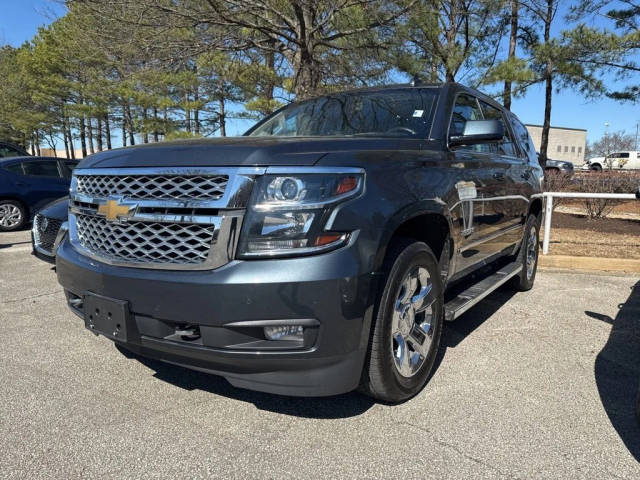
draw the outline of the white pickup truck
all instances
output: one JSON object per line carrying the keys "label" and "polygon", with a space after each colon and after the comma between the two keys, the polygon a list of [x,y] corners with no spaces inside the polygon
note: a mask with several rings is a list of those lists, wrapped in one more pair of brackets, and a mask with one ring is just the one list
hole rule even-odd
{"label": "white pickup truck", "polygon": [[591,170],[598,171],[610,169],[620,170],[618,169],[631,170],[640,170],[640,152],[636,151],[625,151],[612,153],[604,157],[595,157],[590,159],[583,165],[582,170]]}

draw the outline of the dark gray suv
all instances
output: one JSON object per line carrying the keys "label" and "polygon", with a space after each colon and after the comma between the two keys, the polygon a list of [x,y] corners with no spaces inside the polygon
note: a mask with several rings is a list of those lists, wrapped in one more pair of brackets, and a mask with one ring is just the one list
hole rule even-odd
{"label": "dark gray suv", "polygon": [[342,393],[358,387],[380,400],[401,401],[415,395],[426,383],[437,353],[444,320],[453,320],[507,281],[520,290],[531,289],[536,274],[542,171],[530,138],[520,120],[487,96],[457,84],[381,87],[333,94],[285,106],[240,137],[170,142],[98,153],[85,159],[73,173],[70,198],[69,233],[57,251],[57,273],[71,309],[81,317],[89,330],[141,355],[224,376],[235,386],[283,394],[312,396]]}

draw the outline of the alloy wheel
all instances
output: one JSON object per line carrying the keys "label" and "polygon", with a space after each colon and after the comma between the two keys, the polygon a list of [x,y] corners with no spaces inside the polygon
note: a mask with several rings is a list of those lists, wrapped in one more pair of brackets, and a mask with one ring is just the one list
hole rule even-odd
{"label": "alloy wheel", "polygon": [[392,332],[391,339],[394,364],[399,374],[404,377],[409,378],[416,374],[425,362],[431,343],[433,335],[432,321],[435,298],[432,293],[433,287],[429,274],[426,268],[419,266],[412,269],[406,276],[401,284],[396,298],[391,325]]}
{"label": "alloy wheel", "polygon": [[4,203],[0,205],[0,226],[7,228],[12,228],[17,226],[21,223],[22,219],[22,213],[20,209],[15,205],[10,203]]}

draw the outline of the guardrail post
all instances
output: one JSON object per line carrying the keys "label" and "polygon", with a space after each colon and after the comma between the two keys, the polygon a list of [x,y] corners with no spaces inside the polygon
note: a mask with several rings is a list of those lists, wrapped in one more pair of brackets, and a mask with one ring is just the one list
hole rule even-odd
{"label": "guardrail post", "polygon": [[545,210],[544,236],[543,247],[543,253],[544,255],[548,254],[549,246],[551,225],[553,206],[553,196],[549,194],[545,193],[544,195],[546,200],[545,205],[546,205]]}

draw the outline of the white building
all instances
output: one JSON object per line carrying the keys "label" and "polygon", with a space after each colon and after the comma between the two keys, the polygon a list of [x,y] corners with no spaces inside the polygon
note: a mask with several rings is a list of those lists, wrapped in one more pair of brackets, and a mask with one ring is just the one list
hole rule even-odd
{"label": "white building", "polygon": [[[571,162],[576,166],[583,165],[586,146],[587,131],[584,129],[561,127],[555,127],[551,126],[549,132],[549,140],[547,152],[548,159],[567,161]],[[542,126],[538,125],[525,125],[531,136],[537,151],[540,150],[542,130]]]}

